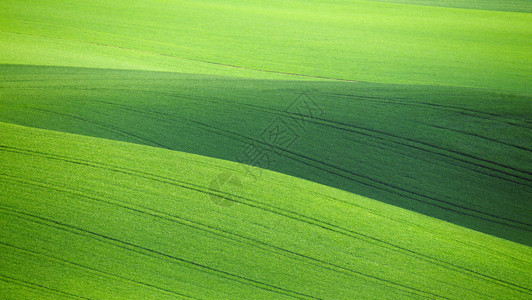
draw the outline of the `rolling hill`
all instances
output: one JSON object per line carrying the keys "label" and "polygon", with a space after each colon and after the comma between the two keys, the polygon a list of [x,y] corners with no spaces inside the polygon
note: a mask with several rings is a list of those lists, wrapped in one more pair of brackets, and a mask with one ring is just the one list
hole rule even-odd
{"label": "rolling hill", "polygon": [[70,68],[3,66],[3,92],[0,98],[0,121],[54,130],[137,143],[224,159],[270,169],[335,187],[511,240],[532,246],[530,217],[532,213],[530,204],[532,169],[532,123],[529,117],[531,98],[465,88],[310,81],[265,80],[169,73]]}
{"label": "rolling hill", "polygon": [[419,84],[475,87],[531,95],[529,82],[532,62],[531,14],[500,11],[470,10],[356,0],[348,1],[296,0],[289,1],[237,0],[221,1],[160,0],[78,1],[65,3],[58,0],[34,1],[8,1],[0,3],[0,13],[4,16],[0,22],[0,63],[15,64],[71,66],[166,71],[245,77],[274,78],[288,74],[301,78],[313,77],[397,84]]}
{"label": "rolling hill", "polygon": [[532,2],[524,0],[435,0],[221,0],[120,0],[112,1],[6,0],[0,2],[0,244],[0,299],[47,299],[70,298],[97,299],[266,299],[289,298],[312,299],[532,299],[532,55]]}
{"label": "rolling hill", "polygon": [[[519,298],[531,296],[530,247],[507,241],[339,190],[266,170],[258,181],[250,181],[239,164],[190,154],[151,147],[49,131],[2,123],[0,127],[1,198],[0,213],[3,230],[0,234],[1,262],[0,277],[2,297],[105,298],[245,298],[252,294],[254,298],[483,298],[490,297]],[[229,185],[223,184],[214,189],[211,181],[220,174],[230,174],[239,180],[240,193],[228,192]],[[215,205],[218,200],[230,203],[230,208]]]}

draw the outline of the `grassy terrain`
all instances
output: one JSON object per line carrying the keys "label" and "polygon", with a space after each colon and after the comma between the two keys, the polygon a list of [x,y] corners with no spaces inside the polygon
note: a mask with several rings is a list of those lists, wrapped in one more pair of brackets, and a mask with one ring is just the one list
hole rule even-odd
{"label": "grassy terrain", "polygon": [[[290,1],[186,1],[182,0],[146,1],[134,0],[122,1],[81,1],[69,2],[49,0],[45,1],[1,1],[0,6],[0,44],[0,63],[142,69],[238,76],[278,76],[277,72],[341,79],[388,83],[432,84],[486,88],[530,95],[532,90],[529,84],[532,62],[532,18],[530,14],[475,10],[460,10],[437,7],[406,5],[357,0],[349,1],[294,0]],[[251,70],[266,70],[268,74],[257,73]]]}
{"label": "grassy terrain", "polygon": [[[248,181],[239,164],[168,150],[0,123],[0,198],[0,220],[3,229],[0,234],[0,298],[33,298],[175,298],[273,298],[447,298],[526,298],[532,295],[531,248],[308,181],[268,171],[256,182]],[[209,179],[222,171],[241,178],[242,192],[239,196],[228,194],[224,187],[212,190]],[[213,202],[213,196],[232,203],[231,209],[220,207]]]}
{"label": "grassy terrain", "polygon": [[[532,170],[532,122],[530,118],[530,98],[476,90],[438,87],[269,80],[248,80],[220,77],[165,73],[66,68],[2,66],[2,92],[0,99],[0,121],[138,143],[235,161],[270,169],[346,190],[528,245],[532,244],[530,217],[532,213],[530,205]],[[280,117],[284,126],[299,138],[291,145],[275,144],[273,153],[263,132]],[[288,114],[285,109],[294,103],[304,106],[297,100],[301,93],[306,93],[316,105],[311,115],[302,108],[301,115]],[[257,161],[250,145],[258,145],[269,158]],[[304,123],[297,122],[298,117],[303,117]]]}
{"label": "grassy terrain", "polygon": [[0,299],[40,298],[137,299],[182,298],[213,299],[275,299],[279,298],[352,299],[448,298],[453,299],[532,299],[532,84],[532,1],[321,0],[144,0],[114,1],[4,0],[0,6]]}

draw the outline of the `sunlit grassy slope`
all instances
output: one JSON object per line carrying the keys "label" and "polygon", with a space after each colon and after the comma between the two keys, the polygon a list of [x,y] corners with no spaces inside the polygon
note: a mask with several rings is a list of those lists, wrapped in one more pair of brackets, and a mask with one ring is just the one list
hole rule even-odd
{"label": "sunlit grassy slope", "polygon": [[356,0],[350,1],[295,0],[289,1],[247,1],[241,0],[221,1],[147,0],[91,1],[9,1],[0,2],[0,63],[37,64],[142,69],[259,77],[280,75],[253,71],[261,70],[331,78],[388,83],[409,83],[480,87],[530,94],[532,90],[529,83],[532,70],[532,14],[496,11],[455,9],[440,7],[407,5]]}
{"label": "sunlit grassy slope", "polygon": [[[529,245],[532,244],[530,217],[532,213],[530,203],[532,192],[532,121],[530,117],[530,98],[470,89],[438,87],[271,80],[248,80],[220,77],[165,73],[66,68],[3,66],[1,70],[0,121],[132,142],[215,157],[267,168],[349,191]],[[275,143],[267,137],[272,124],[282,124],[281,128],[289,130],[288,138],[297,137],[292,144]],[[285,109],[295,103],[301,110]],[[269,158],[260,159],[256,149]],[[304,108],[306,104],[313,106],[311,113]]]}
{"label": "sunlit grassy slope", "polygon": [[[250,298],[327,298],[336,299],[377,298],[488,298],[523,299],[531,296],[531,248],[308,181],[268,171],[257,182],[248,181],[239,164],[175,151],[0,123],[0,221],[2,228],[0,235],[0,298],[7,298],[135,298]],[[227,193],[226,186],[212,188],[211,180],[220,174],[230,174],[239,179],[240,194]],[[231,204],[230,210],[215,203]]]}

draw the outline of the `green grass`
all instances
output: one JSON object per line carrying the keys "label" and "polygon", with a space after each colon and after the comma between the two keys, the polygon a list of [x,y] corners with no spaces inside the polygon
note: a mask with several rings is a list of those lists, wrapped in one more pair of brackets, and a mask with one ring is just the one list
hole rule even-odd
{"label": "green grass", "polygon": [[[263,70],[331,78],[397,84],[401,83],[464,86],[501,90],[530,95],[531,89],[529,83],[532,70],[532,18],[530,14],[477,10],[462,10],[425,6],[417,6],[364,1],[324,1],[319,0],[265,1],[168,1],[81,1],[65,4],[61,1],[1,1],[0,13],[3,17],[0,22],[0,63],[141,69],[252,77],[278,77],[279,74],[252,71]],[[223,67],[218,64],[223,64],[245,68]]]}
{"label": "green grass", "polygon": [[[475,0],[366,0],[204,0],[120,0],[112,1],[6,0],[0,2],[0,299],[68,298],[123,299],[195,298],[202,299],[273,299],[282,298],[355,299],[447,298],[454,299],[532,298],[532,196],[532,8],[531,1]],[[295,143],[268,145],[266,132],[273,125],[289,132]],[[249,146],[269,149],[266,160],[256,159]],[[304,111],[306,103],[315,110]]]}
{"label": "green grass", "polygon": [[[524,298],[531,294],[531,248],[470,230],[339,190],[266,170],[258,181],[250,182],[239,164],[175,151],[0,123],[1,198],[0,269],[0,298],[57,298],[76,296],[90,298],[247,298],[251,295],[255,298],[393,298]],[[210,180],[221,173],[229,173],[241,180],[242,193],[236,197],[223,189],[212,189]],[[229,209],[215,204],[212,197],[223,197],[223,201],[232,205]]]}
{"label": "green grass", "polygon": [[[530,205],[532,164],[530,153],[532,149],[530,110],[530,98],[476,90],[441,87],[268,80],[247,80],[231,78],[167,73],[43,67],[3,66],[1,70],[2,94],[0,98],[0,120],[23,125],[138,143],[256,165],[342,189],[518,242],[531,245]],[[284,144],[275,145],[280,154],[266,152],[270,159],[258,160],[248,152],[250,145],[257,144],[268,151],[263,133],[279,117],[299,138],[285,150]],[[305,92],[323,112],[314,111],[315,118],[306,117],[302,129],[297,118],[302,116],[286,114],[285,109]]]}

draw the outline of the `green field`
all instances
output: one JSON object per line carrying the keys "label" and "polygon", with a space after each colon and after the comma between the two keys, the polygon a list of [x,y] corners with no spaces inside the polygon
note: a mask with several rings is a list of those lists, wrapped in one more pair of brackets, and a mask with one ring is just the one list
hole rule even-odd
{"label": "green field", "polygon": [[198,1],[169,0],[131,1],[1,1],[0,8],[0,211],[3,231],[0,235],[0,299],[60,298],[121,299],[195,298],[200,299],[262,299],[283,298],[350,299],[442,298],[451,299],[532,299],[532,14],[532,1],[469,0],[465,1],[382,0]]}
{"label": "green field", "polygon": [[[3,296],[32,298],[44,295],[54,297],[75,295],[90,298],[190,297],[195,298],[273,298],[332,298],[386,297],[401,298],[424,297],[435,298],[522,297],[530,294],[531,248],[470,230],[352,194],[266,170],[257,182],[249,181],[238,164],[174,151],[17,126],[1,123],[1,139],[2,189],[0,251],[3,263],[0,278]],[[237,196],[209,188],[209,179],[221,172],[242,178],[242,194]],[[213,207],[213,196],[235,204],[229,208]]]}
{"label": "green field", "polygon": [[[199,154],[254,165],[254,155],[247,150],[256,143],[270,158],[255,165],[339,188],[498,236],[530,245],[532,177],[532,140],[530,136],[532,125],[526,111],[530,104],[530,98],[462,88],[386,85],[381,84],[263,80],[250,80],[169,73],[42,67],[3,66],[3,95],[0,99],[0,121],[136,143]],[[265,144],[263,130],[280,118],[299,137],[287,150],[276,144],[277,153]],[[316,105],[313,117],[306,116],[302,127],[285,108],[300,97],[309,97]]]}
{"label": "green field", "polygon": [[316,0],[274,1],[189,1],[175,0],[153,1],[81,1],[69,2],[49,1],[3,1],[1,5],[0,40],[3,46],[0,52],[0,63],[98,67],[172,71],[192,73],[262,77],[279,77],[273,73],[263,74],[252,70],[262,70],[330,78],[387,83],[431,84],[488,88],[529,95],[532,91],[530,85],[532,39],[531,14],[476,10],[459,10],[439,7],[403,5],[366,1],[320,1]]}

